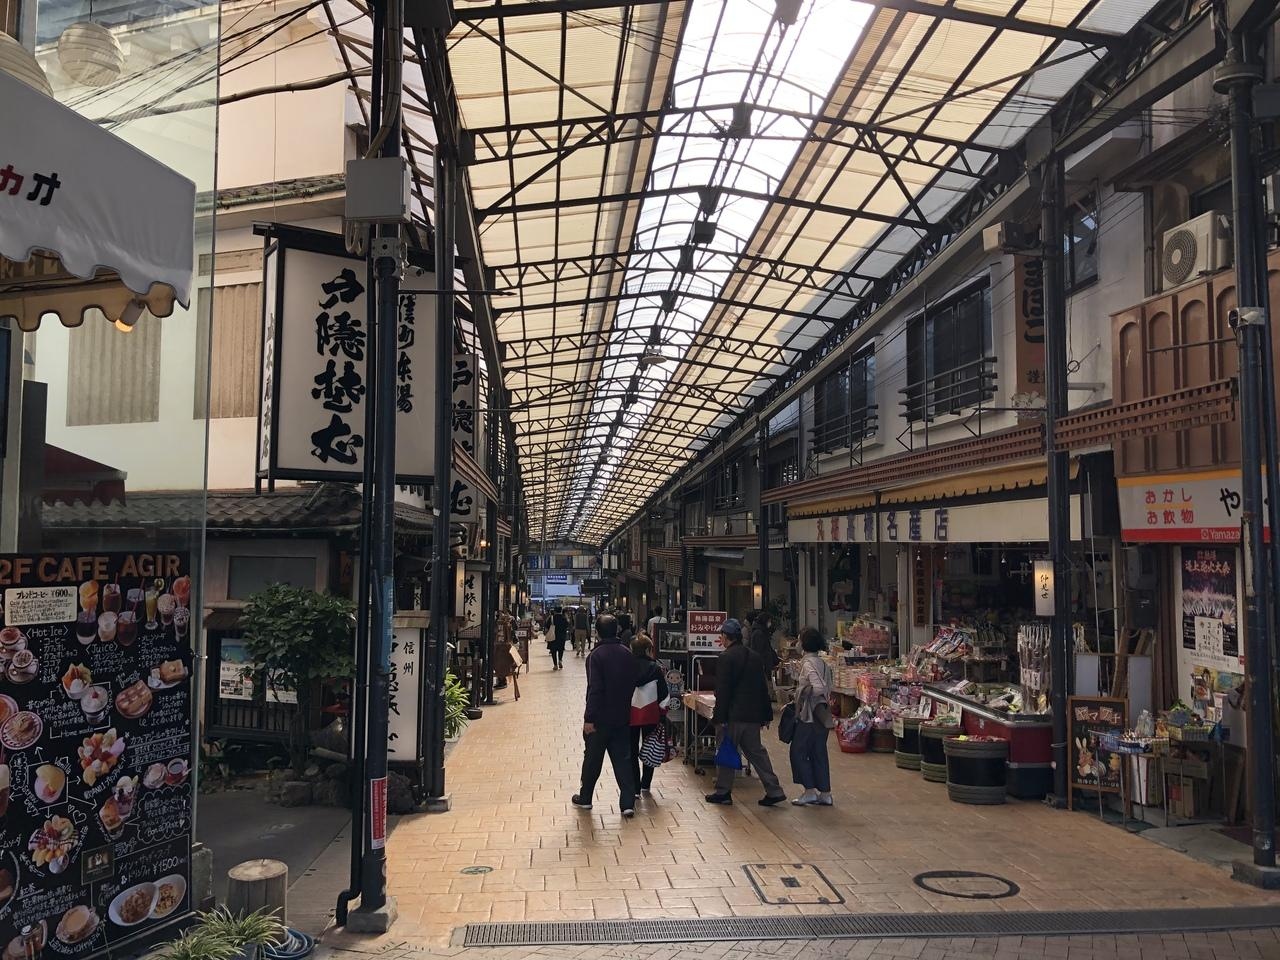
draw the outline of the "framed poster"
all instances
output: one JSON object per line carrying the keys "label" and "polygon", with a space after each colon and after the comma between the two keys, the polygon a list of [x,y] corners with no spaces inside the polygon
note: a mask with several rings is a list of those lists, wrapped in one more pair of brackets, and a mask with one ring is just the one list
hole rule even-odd
{"label": "framed poster", "polygon": [[1122,734],[1127,728],[1127,703],[1123,698],[1079,697],[1068,697],[1068,808],[1072,807],[1075,791],[1095,794],[1119,792],[1124,760],[1124,756],[1111,754],[1103,748],[1100,735],[1104,733]]}
{"label": "framed poster", "polygon": [[0,937],[5,957],[93,956],[118,951],[190,914],[192,710],[191,581],[186,553],[104,553],[92,554],[0,555],[3,618],[0,628],[0,881]]}

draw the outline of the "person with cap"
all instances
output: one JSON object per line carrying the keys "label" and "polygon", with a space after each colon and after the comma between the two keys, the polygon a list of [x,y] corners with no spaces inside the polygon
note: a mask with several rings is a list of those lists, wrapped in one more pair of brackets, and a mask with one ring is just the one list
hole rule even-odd
{"label": "person with cap", "polygon": [[583,729],[584,749],[580,791],[570,799],[574,808],[591,810],[594,790],[602,769],[605,753],[609,756],[620,794],[619,810],[624,818],[632,818],[635,812],[636,785],[632,765],[631,704],[639,676],[636,660],[629,647],[620,642],[618,621],[613,615],[603,614],[596,621],[597,644],[586,660],[587,687]]}
{"label": "person with cap", "polygon": [[[761,730],[773,721],[773,713],[765,667],[760,655],[743,643],[743,628],[738,620],[730,618],[721,625],[719,639],[723,651],[718,658],[716,669],[715,705],[712,719],[721,738],[730,740],[745,757],[765,788],[765,796],[758,802],[762,806],[776,806],[787,799],[761,739]],[[714,792],[704,798],[714,804],[731,804],[736,768],[718,766]]]}

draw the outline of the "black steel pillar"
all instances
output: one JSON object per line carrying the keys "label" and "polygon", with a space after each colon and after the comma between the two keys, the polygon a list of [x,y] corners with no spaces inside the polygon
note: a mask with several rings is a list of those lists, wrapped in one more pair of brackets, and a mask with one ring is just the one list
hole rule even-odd
{"label": "black steel pillar", "polygon": [[452,366],[454,347],[455,306],[454,286],[455,208],[455,159],[442,141],[436,148],[435,173],[435,253],[438,296],[436,341],[435,454],[432,500],[435,521],[432,565],[430,671],[428,681],[426,764],[428,801],[443,801],[445,794],[444,748],[445,724],[444,686],[447,667],[447,649],[451,607],[451,585],[450,514],[452,483]]}
{"label": "black steel pillar", "polygon": [[760,586],[760,609],[766,608],[769,602],[769,529],[766,506],[763,499],[767,483],[768,435],[767,424],[762,422],[759,429],[759,439],[757,469],[757,494],[755,506],[756,513],[758,558],[757,571],[757,580]]}
{"label": "black steel pillar", "polygon": [[1231,318],[1239,346],[1240,423],[1242,442],[1242,493],[1241,536],[1245,608],[1244,643],[1247,691],[1248,757],[1253,836],[1253,865],[1263,868],[1275,868],[1275,768],[1272,695],[1272,603],[1269,558],[1264,539],[1263,458],[1267,409],[1274,411],[1275,397],[1266,380],[1262,357],[1271,351],[1265,310],[1266,259],[1260,232],[1262,209],[1259,179],[1253,156],[1253,88],[1264,79],[1262,67],[1250,58],[1249,39],[1235,34],[1227,56],[1215,75],[1215,89],[1229,95],[1237,308]]}
{"label": "black steel pillar", "polygon": [[1051,699],[1055,805],[1065,805],[1068,790],[1067,701],[1071,659],[1071,561],[1069,451],[1060,448],[1055,437],[1056,423],[1068,413],[1066,299],[1063,267],[1063,211],[1065,206],[1062,159],[1055,153],[1043,164],[1041,233],[1043,266],[1045,358],[1045,434],[1048,464],[1047,485],[1049,551],[1054,571],[1054,611],[1051,621]]}
{"label": "black steel pillar", "polygon": [[[498,582],[498,531],[497,524],[502,492],[499,488],[499,498],[489,503],[486,513],[485,539],[488,545],[488,568],[484,601],[482,648],[482,682],[479,690],[481,702],[492,702],[493,671],[492,666],[497,623],[499,587]],[[489,393],[486,433],[486,457],[485,468],[490,479],[498,486],[501,482],[498,467],[498,419],[493,410],[496,405],[497,391],[491,385]]]}

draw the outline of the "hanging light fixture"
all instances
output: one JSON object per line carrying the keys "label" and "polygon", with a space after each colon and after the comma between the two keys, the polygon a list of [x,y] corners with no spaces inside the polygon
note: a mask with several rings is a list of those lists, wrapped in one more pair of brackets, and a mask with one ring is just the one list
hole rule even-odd
{"label": "hanging light fixture", "polygon": [[44,71],[33,55],[15,39],[0,30],[0,69],[47,96],[52,97],[52,89]]}
{"label": "hanging light fixture", "polygon": [[93,12],[90,3],[89,20],[73,23],[64,30],[58,42],[59,61],[63,69],[71,79],[80,84],[93,87],[101,87],[109,85],[118,79],[123,71],[124,55],[119,43],[112,32],[106,27],[92,20]]}

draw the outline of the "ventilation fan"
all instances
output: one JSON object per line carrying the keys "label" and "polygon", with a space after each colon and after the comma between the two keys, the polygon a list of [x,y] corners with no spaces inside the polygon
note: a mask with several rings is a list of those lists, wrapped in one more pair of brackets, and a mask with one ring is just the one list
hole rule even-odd
{"label": "ventilation fan", "polygon": [[1162,237],[1161,250],[1162,289],[1168,290],[1206,274],[1216,272],[1231,264],[1231,248],[1227,218],[1220,213],[1210,212],[1165,231]]}

